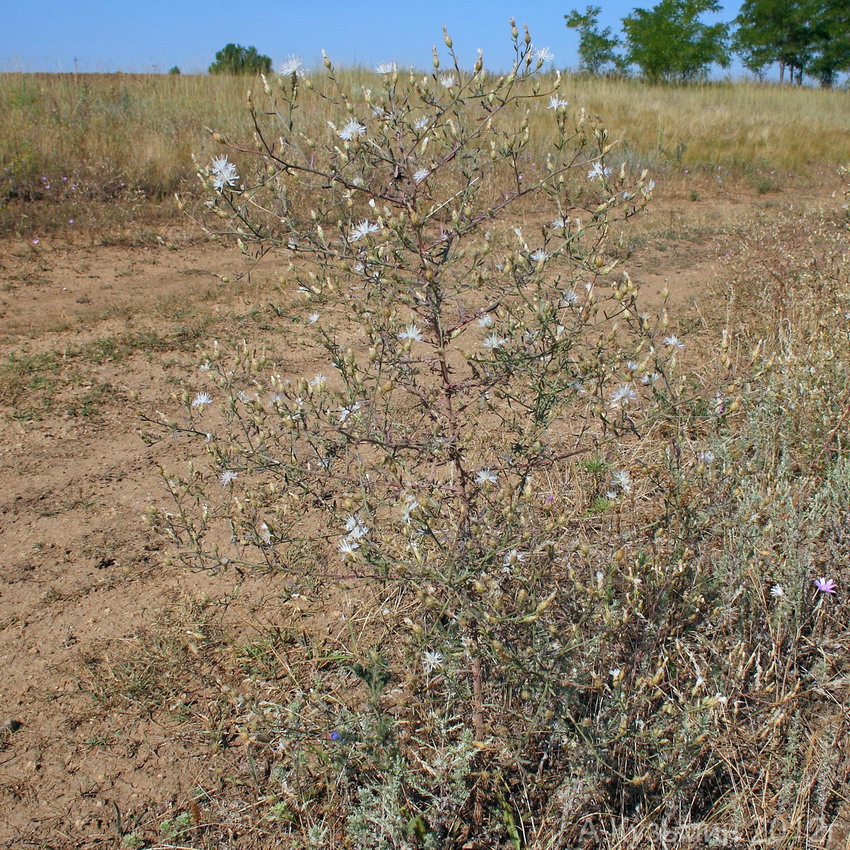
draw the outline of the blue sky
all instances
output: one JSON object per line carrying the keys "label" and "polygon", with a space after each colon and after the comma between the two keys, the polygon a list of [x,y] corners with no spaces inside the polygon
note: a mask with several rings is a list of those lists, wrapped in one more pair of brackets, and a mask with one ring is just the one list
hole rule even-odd
{"label": "blue sky", "polygon": [[[511,64],[508,18],[528,24],[536,47],[547,46],[555,55],[555,67],[569,68],[577,65],[577,36],[564,26],[564,13],[593,3],[602,7],[601,23],[619,31],[620,20],[638,5],[649,9],[656,0],[588,0],[557,2],[550,0],[421,0],[417,3],[404,0],[301,0],[252,0],[246,4],[222,0],[69,0],[7,0],[0,25],[0,71],[74,71],[87,72],[163,72],[177,64],[184,72],[205,71],[219,49],[229,42],[256,46],[261,53],[271,56],[276,66],[290,54],[300,55],[308,66],[319,64],[323,48],[337,64],[373,65],[389,61],[429,68],[432,44],[442,45],[442,25],[447,25],[464,63],[472,65],[478,47],[485,51],[485,66],[497,71]],[[726,21],[736,16],[740,0],[730,0],[718,18]]]}

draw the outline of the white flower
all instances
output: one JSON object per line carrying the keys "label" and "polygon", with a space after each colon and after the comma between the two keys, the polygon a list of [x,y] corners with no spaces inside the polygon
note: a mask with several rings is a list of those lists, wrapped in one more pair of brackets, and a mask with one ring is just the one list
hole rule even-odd
{"label": "white flower", "polygon": [[426,116],[423,116],[416,121],[413,126],[417,130],[421,130],[428,126],[430,122],[430,118]]}
{"label": "white flower", "polygon": [[550,255],[542,249],[539,249],[534,252],[529,257],[532,261],[536,263],[540,263],[544,262],[549,259]]}
{"label": "white flower", "polygon": [[715,459],[714,455],[711,451],[707,450],[705,451],[699,452],[697,456],[698,460],[708,466],[712,464]]}
{"label": "white flower", "polygon": [[389,63],[380,63],[375,69],[378,74],[389,74],[394,73],[397,69],[397,65],[394,61]]}
{"label": "white flower", "polygon": [[449,89],[456,85],[456,77],[452,74],[443,74],[439,79],[440,84],[445,88]]}
{"label": "white flower", "polygon": [[303,63],[301,57],[296,55],[289,55],[279,68],[279,76],[290,76],[294,74],[297,76],[303,76]]}
{"label": "white flower", "polygon": [[404,330],[398,334],[398,338],[403,341],[420,342],[423,340],[421,330],[414,324],[409,324]]}
{"label": "white flower", "polygon": [[225,487],[231,484],[238,477],[238,473],[234,471],[230,470],[224,470],[219,476],[219,481],[222,486]]}
{"label": "white flower", "polygon": [[360,547],[359,543],[344,537],[338,546],[338,550],[344,559],[347,557],[353,556]]}
{"label": "white flower", "polygon": [[316,374],[313,379],[309,382],[309,386],[316,389],[321,389],[325,384],[327,380],[327,376],[320,374]]}
{"label": "white flower", "polygon": [[411,496],[409,496],[406,502],[401,509],[401,518],[403,523],[410,524],[412,518],[412,514],[419,506],[418,502]]}
{"label": "white flower", "polygon": [[626,371],[633,372],[638,371],[639,365],[636,361],[631,360],[627,360],[625,364]]}
{"label": "white flower", "polygon": [[657,382],[661,377],[660,373],[656,372],[652,372],[654,373],[644,375],[641,381],[642,384],[647,385],[653,384]]}
{"label": "white flower", "polygon": [[357,515],[350,515],[345,522],[345,526],[347,533],[347,538],[351,540],[358,540],[364,538],[368,533],[369,529]]}
{"label": "white flower", "polygon": [[497,475],[488,468],[483,468],[476,473],[475,482],[480,486],[487,484],[495,485],[497,482]]}
{"label": "white flower", "polygon": [[615,390],[611,397],[610,404],[611,408],[624,407],[628,404],[636,399],[637,395],[630,385],[622,385]]}
{"label": "white flower", "polygon": [[535,59],[539,62],[544,63],[542,62],[553,61],[555,57],[551,52],[548,47],[541,47],[535,51]]}
{"label": "white flower", "polygon": [[486,313],[478,319],[478,323],[480,327],[485,328],[491,328],[494,322],[492,315],[488,313]]}
{"label": "white flower", "polygon": [[191,403],[191,407],[201,407],[212,403],[212,398],[208,393],[204,392],[198,392],[193,399]]}
{"label": "white flower", "polygon": [[569,226],[569,220],[566,216],[561,216],[553,221],[550,225],[551,229],[562,230],[566,230]]}
{"label": "white flower", "polygon": [[266,545],[271,545],[272,539],[271,532],[267,524],[264,521],[261,525],[258,535],[261,541]]}
{"label": "white flower", "polygon": [[422,666],[427,676],[443,665],[444,661],[444,656],[439,650],[428,650],[423,653],[422,660]]}
{"label": "white flower", "polygon": [[607,177],[611,174],[611,169],[608,167],[604,167],[601,162],[598,161],[593,163],[591,168],[587,175],[589,180],[597,179],[601,180]]}
{"label": "white flower", "polygon": [[655,180],[649,180],[647,184],[641,188],[641,192],[645,198],[649,198],[653,191],[655,187]]}
{"label": "white flower", "polygon": [[339,423],[343,424],[348,421],[349,418],[361,409],[361,405],[359,401],[352,405],[343,407],[340,409],[339,418]]}
{"label": "white flower", "polygon": [[613,484],[621,489],[625,493],[630,493],[632,488],[632,480],[628,470],[619,470],[613,473],[612,478]]}
{"label": "white flower", "polygon": [[785,598],[785,593],[784,589],[780,584],[775,584],[770,591],[771,596],[775,598]]}
{"label": "white flower", "polygon": [[423,168],[416,171],[413,177],[414,182],[418,184],[425,180],[430,174],[430,170]]}
{"label": "white flower", "polygon": [[483,342],[482,346],[486,349],[493,351],[506,345],[507,340],[498,336],[496,333],[490,333]]}
{"label": "white flower", "polygon": [[551,95],[547,109],[551,109],[556,110],[569,106],[569,102],[560,98],[554,94],[552,97]]}
{"label": "white flower", "polygon": [[317,312],[313,312],[308,316],[308,320],[311,324],[315,323],[319,320],[320,316],[321,315]]}
{"label": "white flower", "polygon": [[510,568],[523,563],[527,560],[527,553],[522,553],[515,549],[512,549],[504,555],[502,563],[503,571],[510,571]]}
{"label": "white flower", "polygon": [[353,118],[350,118],[340,131],[336,133],[343,141],[350,141],[356,137],[364,135],[366,131],[366,127]]}
{"label": "white flower", "polygon": [[211,367],[211,363],[207,362],[198,367],[201,372],[206,372],[210,371]]}
{"label": "white flower", "polygon": [[684,348],[684,344],[674,335],[670,335],[663,340],[665,345],[672,348],[680,349]]}
{"label": "white flower", "polygon": [[564,292],[561,299],[561,305],[566,307],[573,306],[578,302],[578,296],[573,290],[569,290]]}
{"label": "white flower", "polygon": [[227,186],[234,185],[239,178],[235,165],[229,161],[226,155],[222,155],[213,157],[210,172],[214,179],[214,188],[221,191]]}
{"label": "white flower", "polygon": [[379,231],[379,225],[368,220],[364,219],[355,226],[351,231],[349,237],[351,241],[358,241],[371,234]]}

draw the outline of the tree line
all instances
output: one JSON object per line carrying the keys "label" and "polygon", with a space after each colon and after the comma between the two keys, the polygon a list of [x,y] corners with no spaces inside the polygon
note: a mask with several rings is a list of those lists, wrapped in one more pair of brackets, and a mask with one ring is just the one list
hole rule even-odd
{"label": "tree line", "polygon": [[739,56],[744,66],[762,79],[771,66],[779,66],[779,81],[801,84],[805,74],[815,78],[824,87],[834,86],[840,73],[850,71],[850,0],[744,0],[739,14],[732,23],[707,24],[700,19],[704,14],[722,11],[718,0],[660,0],[652,9],[635,9],[622,20],[622,37],[613,34],[610,27],[599,28],[600,6],[587,6],[584,12],[574,10],[565,16],[566,26],[578,31],[580,69],[589,74],[624,73],[636,66],[644,77],[652,81],[686,81],[705,78],[712,63],[728,68],[734,53]]}

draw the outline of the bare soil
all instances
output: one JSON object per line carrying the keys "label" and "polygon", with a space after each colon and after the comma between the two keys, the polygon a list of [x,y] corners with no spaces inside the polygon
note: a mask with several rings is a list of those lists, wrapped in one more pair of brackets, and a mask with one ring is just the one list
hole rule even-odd
{"label": "bare soil", "polygon": [[[173,812],[190,811],[198,824],[214,816],[202,808],[226,782],[250,782],[245,755],[250,744],[233,728],[218,724],[216,710],[240,676],[238,642],[284,622],[290,616],[271,578],[246,580],[227,605],[215,605],[235,589],[235,577],[181,572],[166,565],[164,544],[149,533],[142,518],[148,505],[167,502],[159,467],[179,468],[188,458],[186,445],[168,438],[148,447],[139,435],[140,416],[176,408],[175,395],[192,387],[200,359],[196,348],[214,338],[280,345],[292,325],[278,314],[292,296],[279,286],[276,262],[268,258],[252,269],[235,249],[214,243],[182,223],[138,244],[129,233],[107,245],[62,237],[0,243],[0,402],[0,666],[0,847],[118,847],[133,830],[150,831]],[[714,306],[733,270],[727,255],[738,247],[737,231],[753,219],[787,207],[831,205],[831,187],[765,195],[717,190],[698,200],[661,196],[623,244],[623,266],[654,304],[668,287],[674,316],[685,322],[700,321]],[[245,811],[215,812],[235,846],[253,846],[237,826]],[[309,350],[290,349],[287,364],[294,376],[306,373]]]}

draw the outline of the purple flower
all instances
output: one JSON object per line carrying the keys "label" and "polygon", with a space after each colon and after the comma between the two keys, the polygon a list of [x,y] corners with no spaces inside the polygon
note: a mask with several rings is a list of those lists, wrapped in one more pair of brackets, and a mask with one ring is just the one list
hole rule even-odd
{"label": "purple flower", "polygon": [[337,730],[333,730],[330,734],[330,739],[333,741],[339,741],[342,737],[341,733]]}
{"label": "purple flower", "polygon": [[835,594],[837,586],[834,580],[823,577],[813,580],[817,590],[825,594]]}

